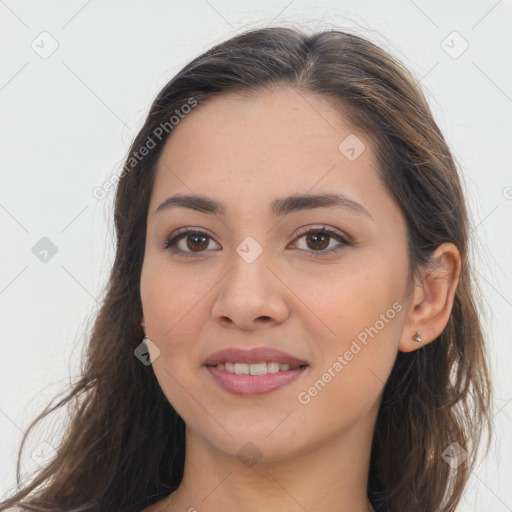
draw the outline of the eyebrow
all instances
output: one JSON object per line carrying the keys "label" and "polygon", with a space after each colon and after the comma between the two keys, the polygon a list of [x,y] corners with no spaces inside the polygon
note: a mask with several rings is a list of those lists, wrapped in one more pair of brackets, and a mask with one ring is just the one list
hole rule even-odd
{"label": "eyebrow", "polygon": [[[276,199],[271,204],[271,211],[274,216],[281,217],[294,212],[314,209],[317,208],[340,207],[353,210],[354,212],[361,213],[373,219],[371,215],[361,204],[356,201],[339,194],[331,194],[327,193],[315,195],[311,194],[289,196]],[[203,213],[217,215],[226,215],[226,208],[224,204],[213,199],[199,195],[190,195],[176,194],[165,199],[155,210],[155,215],[174,207],[181,207],[191,209]]]}

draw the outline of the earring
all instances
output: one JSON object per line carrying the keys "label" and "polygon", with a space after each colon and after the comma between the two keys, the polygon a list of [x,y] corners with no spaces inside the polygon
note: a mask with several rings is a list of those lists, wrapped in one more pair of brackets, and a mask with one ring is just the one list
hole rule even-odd
{"label": "earring", "polygon": [[420,333],[422,331],[419,331],[411,338],[415,341],[421,343],[422,341],[422,339]]}

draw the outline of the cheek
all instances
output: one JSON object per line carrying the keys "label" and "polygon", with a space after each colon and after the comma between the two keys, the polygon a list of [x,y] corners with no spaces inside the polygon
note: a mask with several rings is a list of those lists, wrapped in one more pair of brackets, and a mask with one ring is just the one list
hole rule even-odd
{"label": "cheek", "polygon": [[327,285],[316,280],[304,286],[300,293],[308,298],[308,303],[315,305],[309,328],[318,346],[319,359],[306,385],[311,387],[303,390],[317,405],[330,403],[344,411],[366,410],[378,397],[392,368],[396,357],[399,338],[402,326],[404,306],[399,302],[400,294],[390,270],[374,265],[368,270],[346,269]]}
{"label": "cheek", "polygon": [[299,297],[303,297],[306,304],[311,304],[310,318],[317,321],[317,331],[328,346],[334,349],[342,349],[347,342],[358,337],[364,342],[365,334],[369,337],[368,330],[372,332],[371,340],[381,336],[386,339],[390,333],[396,334],[401,311],[404,307],[399,302],[401,295],[390,269],[380,268],[376,265],[368,264],[334,271],[324,277],[314,276],[307,280],[303,279],[297,289]]}
{"label": "cheek", "polygon": [[171,269],[149,264],[143,267],[141,278],[141,295],[147,335],[160,351],[153,363],[153,369],[163,391],[172,403],[180,394],[180,384],[185,385],[201,363],[199,349],[195,340],[200,339],[200,330],[206,314],[206,302],[201,300],[206,293],[204,285],[186,276],[183,272],[179,274]]}
{"label": "cheek", "polygon": [[141,276],[141,299],[148,333],[161,342],[167,344],[169,340],[176,340],[175,333],[182,331],[184,327],[193,328],[195,323],[190,322],[190,318],[196,315],[209,288],[204,281],[198,281],[191,272],[179,271],[164,261],[159,261],[155,259],[144,263]]}

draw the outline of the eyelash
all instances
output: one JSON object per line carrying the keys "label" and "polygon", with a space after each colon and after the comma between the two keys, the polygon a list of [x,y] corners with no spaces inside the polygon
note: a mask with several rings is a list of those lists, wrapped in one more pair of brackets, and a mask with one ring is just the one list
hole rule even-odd
{"label": "eyelash", "polygon": [[[193,234],[200,235],[204,235],[212,239],[206,232],[192,228],[182,228],[178,233],[164,241],[163,247],[171,253],[186,257],[197,257],[202,255],[206,251],[189,252],[178,250],[171,250],[171,247],[175,246],[177,242],[189,235]],[[310,229],[302,228],[298,230],[296,238],[297,240],[308,234],[326,234],[340,242],[344,246],[349,247],[355,245],[337,232],[330,229],[326,226]],[[322,251],[316,251],[300,249],[313,257],[320,257],[324,255],[330,255],[343,250],[343,247]]]}

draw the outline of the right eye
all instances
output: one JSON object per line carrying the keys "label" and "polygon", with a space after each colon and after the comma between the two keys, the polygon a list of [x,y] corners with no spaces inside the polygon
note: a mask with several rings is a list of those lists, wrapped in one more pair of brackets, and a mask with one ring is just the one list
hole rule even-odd
{"label": "right eye", "polygon": [[[200,255],[209,246],[209,240],[214,241],[206,232],[191,228],[183,228],[177,233],[165,240],[164,244],[164,248],[172,254],[177,254],[181,256],[192,257]],[[181,242],[181,247],[179,246]]]}

